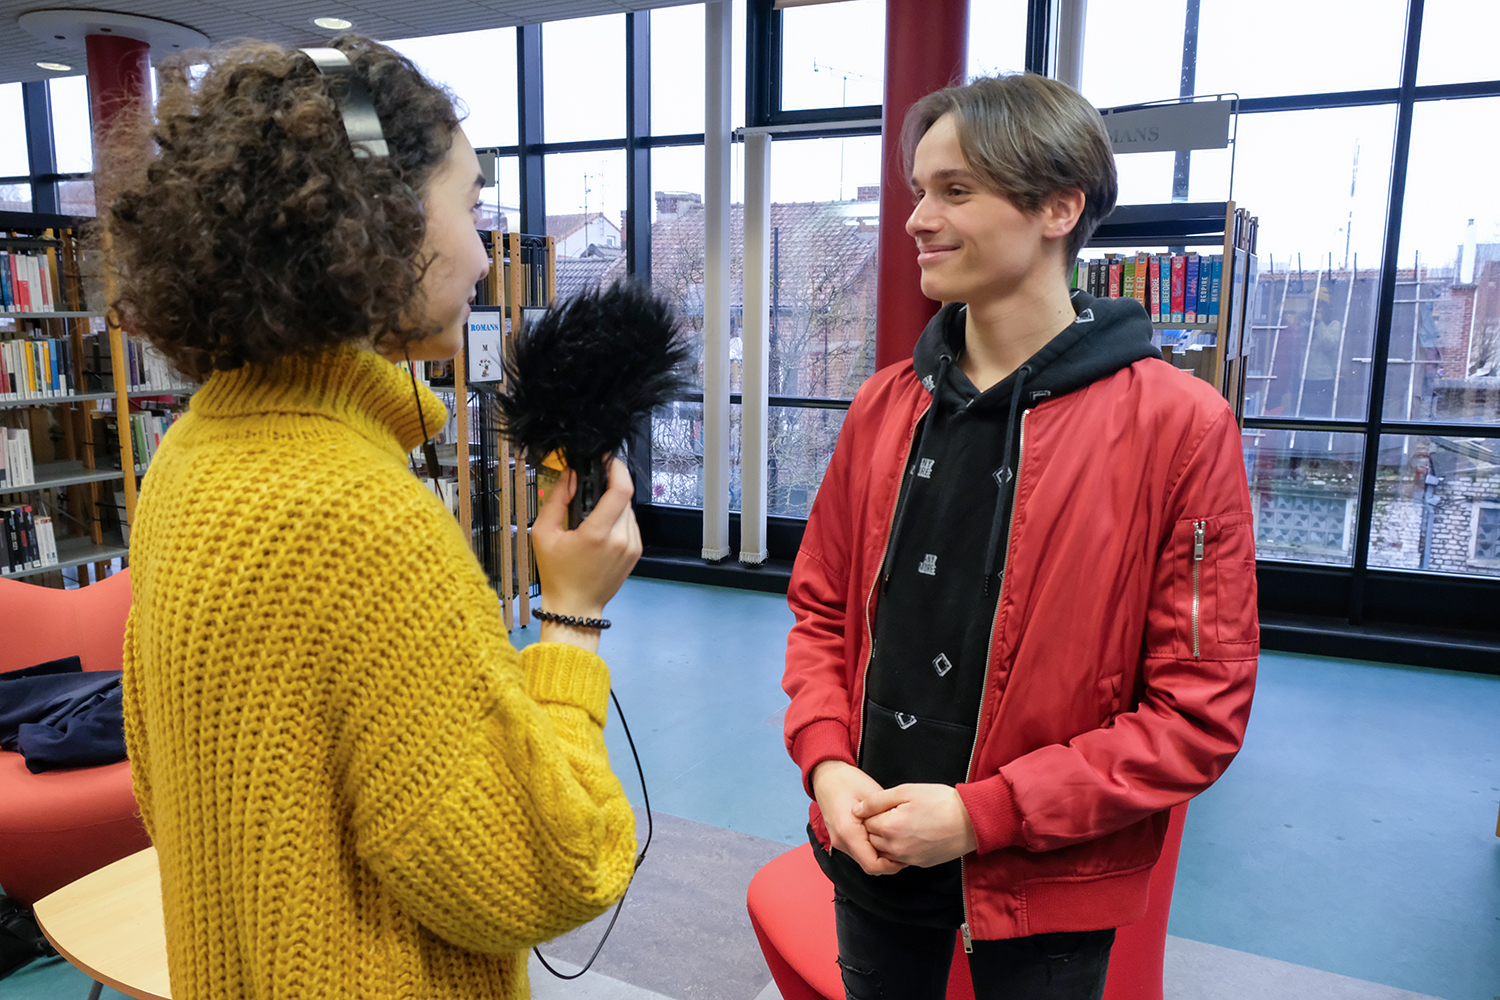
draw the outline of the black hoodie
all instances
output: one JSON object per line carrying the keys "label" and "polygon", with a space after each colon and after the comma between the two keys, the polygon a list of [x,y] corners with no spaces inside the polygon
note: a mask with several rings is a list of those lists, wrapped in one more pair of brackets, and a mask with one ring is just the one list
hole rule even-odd
{"label": "black hoodie", "polygon": [[[1097,299],[1078,291],[1071,298],[1077,319],[1009,376],[981,394],[958,364],[965,342],[966,306],[950,303],[931,320],[914,349],[915,374],[935,398],[919,424],[901,489],[882,572],[872,652],[866,682],[859,766],[886,788],[909,781],[954,784],[967,781],[1005,556],[1016,467],[1021,449],[1020,411],[1103,379],[1141,359],[1161,356],[1151,342],[1152,329],[1146,311],[1133,299]],[[865,875],[850,858],[816,852],[839,891],[875,914],[903,922],[956,926],[961,920],[958,862],[876,878]],[[1089,429],[1081,426],[1073,439],[1079,448],[1089,448]]]}

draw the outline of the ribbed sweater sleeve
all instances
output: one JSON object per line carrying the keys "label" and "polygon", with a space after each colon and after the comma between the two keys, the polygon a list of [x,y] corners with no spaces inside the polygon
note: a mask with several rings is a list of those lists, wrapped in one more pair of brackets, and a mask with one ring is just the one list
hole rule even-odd
{"label": "ribbed sweater sleeve", "polygon": [[609,687],[608,669],[599,657],[565,644],[537,644],[518,654],[506,640],[492,594],[461,551],[451,560],[434,560],[431,576],[398,556],[400,577],[421,584],[405,610],[416,627],[391,633],[376,661],[401,666],[363,674],[351,695],[347,726],[351,740],[355,849],[408,913],[440,937],[469,950],[499,954],[538,944],[595,917],[621,896],[633,871],[634,821],[628,801],[609,767],[603,736]]}

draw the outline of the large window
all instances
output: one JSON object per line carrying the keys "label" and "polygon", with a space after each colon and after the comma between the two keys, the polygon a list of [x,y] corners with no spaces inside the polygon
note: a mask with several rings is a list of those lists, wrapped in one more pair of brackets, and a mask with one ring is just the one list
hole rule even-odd
{"label": "large window", "polygon": [[[1242,95],[1234,153],[1233,198],[1260,216],[1257,273],[1249,304],[1245,447],[1261,565],[1341,567],[1351,574],[1349,614],[1357,619],[1371,570],[1476,578],[1500,575],[1494,551],[1500,475],[1500,203],[1489,176],[1500,147],[1491,124],[1500,114],[1500,73],[1484,28],[1500,26],[1496,12],[1456,0],[1379,0],[1362,6],[1355,24],[1341,4],[1276,0],[1249,10],[1222,2],[1163,0],[1121,8],[1090,6],[1084,81],[1090,99],[1112,104],[1222,91]],[[1165,153],[1122,168],[1122,201],[1220,200],[1230,178],[1220,155],[1194,152],[1183,187],[1181,158]],[[1118,63],[1141,24],[1155,25],[1160,61],[1129,74]],[[1282,55],[1271,62],[1243,54],[1274,49]]]}
{"label": "large window", "polygon": [[412,60],[433,81],[449,88],[459,100],[466,135],[475,147],[508,147],[518,142],[517,74],[515,28],[500,28],[392,41],[386,43]]}
{"label": "large window", "polygon": [[26,134],[24,109],[21,83],[0,85],[0,134],[7,137],[5,142],[0,144],[0,178],[28,176],[30,172]]}
{"label": "large window", "polygon": [[544,138],[551,143],[582,140],[615,139],[625,136],[625,14],[615,14],[543,24],[543,66]]}
{"label": "large window", "polygon": [[93,147],[87,78],[82,75],[50,79],[48,82],[58,173],[87,173],[93,169]]}
{"label": "large window", "polygon": [[783,111],[879,105],[883,99],[885,0],[844,0],[838,3],[790,8],[782,12],[781,90]]}

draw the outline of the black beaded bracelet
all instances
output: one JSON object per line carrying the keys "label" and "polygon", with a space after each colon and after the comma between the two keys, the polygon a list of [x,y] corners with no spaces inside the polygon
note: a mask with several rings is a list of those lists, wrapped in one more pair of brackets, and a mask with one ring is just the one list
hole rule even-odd
{"label": "black beaded bracelet", "polygon": [[540,608],[533,608],[532,612],[533,616],[541,620],[578,628],[601,630],[611,628],[610,620],[599,618],[584,618],[568,615],[561,615],[546,611]]}

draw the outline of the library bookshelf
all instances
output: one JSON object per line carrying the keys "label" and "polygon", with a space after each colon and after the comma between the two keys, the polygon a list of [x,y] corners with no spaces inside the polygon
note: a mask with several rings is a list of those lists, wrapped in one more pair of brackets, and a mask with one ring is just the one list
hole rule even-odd
{"label": "library bookshelf", "polygon": [[[128,412],[128,388],[102,370],[125,351],[119,328],[110,326],[85,293],[84,254],[78,231],[83,219],[30,213],[0,213],[0,267],[0,342],[4,384],[0,390],[0,422],[24,453],[7,452],[7,471],[0,495],[8,524],[0,575],[61,586],[61,570],[93,563],[102,578],[110,562],[129,554],[112,498],[104,492],[131,479],[111,455],[107,422],[117,413]],[[54,552],[37,539],[38,521],[49,519]],[[25,550],[35,545],[37,558],[9,558],[17,544]]]}
{"label": "library bookshelf", "polygon": [[[1250,345],[1244,331],[1247,302],[1255,271],[1258,219],[1232,202],[1188,202],[1119,206],[1099,226],[1080,258],[1080,274],[1089,261],[1113,250],[1139,251],[1147,257],[1164,254],[1181,257],[1191,254],[1219,255],[1222,259],[1218,308],[1211,321],[1188,322],[1153,318],[1154,339],[1168,361],[1211,383],[1224,396],[1243,426],[1246,360]],[[1152,313],[1151,298],[1157,292],[1148,278],[1143,304]]]}
{"label": "library bookshelf", "polygon": [[[455,417],[438,442],[438,463],[457,480],[457,517],[500,600],[507,629],[530,624],[530,598],[540,592],[530,540],[530,528],[537,514],[536,471],[502,436],[497,394],[504,386],[496,371],[471,379],[470,353],[477,318],[498,316],[502,353],[532,315],[557,301],[557,251],[553,237],[494,231],[480,232],[490,258],[490,274],[479,283],[463,351],[449,364],[428,365],[428,385],[448,402]],[[468,470],[461,468],[460,456],[468,456]]]}

